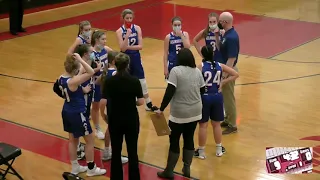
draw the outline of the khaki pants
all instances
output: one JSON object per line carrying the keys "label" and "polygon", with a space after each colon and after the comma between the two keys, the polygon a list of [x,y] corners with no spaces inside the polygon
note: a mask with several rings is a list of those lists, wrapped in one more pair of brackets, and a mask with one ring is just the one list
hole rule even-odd
{"label": "khaki pants", "polygon": [[[234,91],[235,81],[230,81],[229,83],[225,84],[222,88],[222,92],[224,100],[224,104],[225,112],[227,116],[225,120],[225,121],[233,127],[237,127],[236,122],[237,115],[235,98]],[[236,70],[238,73],[238,69],[235,65],[234,70]]]}

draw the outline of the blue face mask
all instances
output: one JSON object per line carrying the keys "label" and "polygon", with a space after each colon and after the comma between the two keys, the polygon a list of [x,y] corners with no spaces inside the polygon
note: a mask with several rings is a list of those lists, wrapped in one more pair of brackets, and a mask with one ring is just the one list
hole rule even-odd
{"label": "blue face mask", "polygon": [[95,61],[96,57],[93,51],[90,55],[90,60]]}

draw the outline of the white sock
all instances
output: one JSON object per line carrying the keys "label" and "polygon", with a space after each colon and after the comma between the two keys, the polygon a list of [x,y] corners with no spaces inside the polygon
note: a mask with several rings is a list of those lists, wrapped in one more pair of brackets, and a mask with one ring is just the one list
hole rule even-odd
{"label": "white sock", "polygon": [[78,162],[78,160],[75,160],[71,161],[72,168],[73,167],[80,166]]}
{"label": "white sock", "polygon": [[146,98],[145,97],[146,104],[150,103],[151,101],[150,97]]}
{"label": "white sock", "polygon": [[218,147],[221,147],[222,145],[222,143],[220,143],[215,145]]}
{"label": "white sock", "polygon": [[204,150],[205,148],[205,146],[199,146],[199,150]]}
{"label": "white sock", "polygon": [[111,148],[110,147],[106,147],[103,149],[107,152],[110,152]]}

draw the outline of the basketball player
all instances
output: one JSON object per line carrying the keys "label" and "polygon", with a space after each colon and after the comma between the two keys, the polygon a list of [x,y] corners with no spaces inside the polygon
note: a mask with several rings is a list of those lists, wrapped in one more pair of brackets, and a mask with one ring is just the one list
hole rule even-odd
{"label": "basketball player", "polygon": [[[220,30],[217,25],[218,23],[218,15],[215,13],[210,13],[208,16],[208,24],[206,28],[202,30],[194,37],[193,42],[196,49],[200,56],[202,56],[201,51],[201,46],[199,45],[199,41],[203,39],[205,40],[205,44],[207,45],[211,45],[213,47],[214,55],[214,60],[220,62],[221,58],[221,55],[218,49],[217,40],[216,38],[219,38],[219,41],[222,37],[223,32],[224,34],[224,30]],[[220,32],[220,36],[219,33],[216,32]]]}
{"label": "basketball player", "polygon": [[142,64],[140,53],[140,50],[142,50],[142,32],[140,26],[133,24],[132,23],[134,17],[134,13],[133,11],[129,9],[125,9],[121,14],[122,20],[123,18],[124,24],[115,32],[117,33],[117,37],[121,52],[123,52],[128,55],[129,55],[130,59],[130,64],[129,66],[130,74],[138,78],[140,81],[143,91],[143,93],[146,103],[145,109],[148,111],[155,111],[159,109],[155,106],[153,106],[152,102],[149,96],[144,71]]}
{"label": "basketball player", "polygon": [[[100,78],[98,79],[101,89],[102,93],[104,87],[103,82],[105,82],[106,78],[109,78],[115,75],[116,73],[115,60],[114,62],[116,55],[120,54],[118,52],[110,51],[108,53],[108,66],[105,66]],[[111,159],[112,154],[110,146],[110,139],[109,128],[107,128],[105,134],[105,147],[102,152],[102,160],[106,161]],[[101,99],[100,102],[100,111],[101,115],[106,123],[108,124],[108,121],[107,116],[105,113],[105,112],[107,101],[106,99]],[[121,156],[122,163],[127,163],[129,158]]]}
{"label": "basketball player", "polygon": [[[204,94],[202,96],[202,101],[203,105],[202,112],[202,118],[199,122],[198,140],[199,144],[199,148],[195,152],[195,157],[202,159],[206,158],[204,149],[206,144],[207,134],[207,128],[209,119],[212,119],[211,124],[213,128],[213,132],[216,145],[216,156],[221,157],[225,151],[225,150],[221,143],[222,136],[222,132],[220,124],[224,119],[223,104],[223,96],[221,92],[223,85],[238,78],[239,76],[237,72],[231,68],[227,66],[214,61],[214,50],[211,44],[206,46],[202,47],[201,52],[202,57],[204,58],[202,64],[197,67],[202,71],[206,85],[206,89]],[[224,72],[229,74],[228,78],[222,80],[222,73]]]}
{"label": "basketball player", "polygon": [[[214,55],[214,61],[221,62],[221,54],[219,50],[219,45],[221,38],[222,40],[222,35],[223,35],[225,31],[218,28],[218,16],[217,14],[212,12],[208,16],[208,24],[206,28],[202,30],[194,37],[193,42],[196,49],[200,56],[202,57],[201,50],[201,46],[199,45],[199,41],[203,39],[205,40],[205,44],[207,45],[211,45],[213,47]],[[224,116],[226,117],[225,110],[224,112]]]}
{"label": "basketball player", "polygon": [[79,28],[78,35],[76,39],[69,49],[68,50],[68,54],[73,54],[76,47],[81,44],[90,44],[91,32],[91,25],[89,21],[83,21],[79,23]]}
{"label": "basketball player", "polygon": [[164,74],[166,79],[167,79],[171,70],[175,65],[176,67],[176,61],[177,55],[178,53],[181,48],[190,48],[190,44],[189,35],[187,32],[181,30],[182,27],[181,24],[182,23],[181,18],[176,16],[171,20],[173,31],[166,36],[164,40],[164,55],[163,59],[164,65]]}
{"label": "basketball player", "polygon": [[[101,63],[101,67],[100,71],[96,72],[94,75],[94,83],[98,79],[102,72],[105,66],[107,65],[108,61],[107,57],[109,51],[113,50],[107,46],[105,46],[106,40],[106,35],[105,33],[101,31],[95,30],[92,35],[91,41],[91,45],[92,45],[94,49],[93,52],[95,60]],[[101,88],[99,84],[95,83],[93,94],[93,99],[91,113],[91,117],[94,123],[96,131],[95,134],[99,140],[100,138],[101,140],[105,138],[105,136],[100,127],[99,120],[99,115],[101,95]]]}
{"label": "basketball player", "polygon": [[[84,113],[86,109],[84,96],[81,84],[90,79],[94,74],[94,70],[81,58],[79,54],[76,53],[72,56],[68,55],[64,63],[65,69],[65,73],[61,75],[58,81],[59,87],[62,93],[65,100],[62,110],[62,115],[64,130],[69,133],[69,154],[71,162],[72,168],[71,173],[76,175],[83,172],[87,171],[87,176],[92,176],[101,175],[106,173],[106,169],[101,169],[97,167],[94,161],[94,141],[92,133],[92,129],[90,124],[89,119],[84,116]],[[77,146],[79,142],[79,137],[84,137],[86,143],[86,147],[85,149],[86,153],[87,167],[79,165],[77,158]],[[81,64],[85,70],[85,73],[77,75],[79,72]]]}
{"label": "basketball player", "polygon": [[[98,65],[94,60],[94,59],[91,54],[92,54],[93,50],[92,46],[88,44],[81,44],[76,47],[74,51],[79,54],[84,61],[92,67],[93,67],[93,64],[97,64],[95,66],[94,72],[96,72],[100,71],[101,66],[100,62]],[[93,78],[91,77],[90,79],[81,84],[83,90],[86,106],[86,111],[84,114],[85,117],[89,119],[90,119],[90,113],[92,101],[93,92],[92,89],[94,86]],[[85,148],[84,144],[81,144],[79,140],[79,146],[78,144],[77,152],[78,160],[83,159],[85,156],[84,148]],[[83,67],[81,66],[79,74],[85,73],[85,71]]]}

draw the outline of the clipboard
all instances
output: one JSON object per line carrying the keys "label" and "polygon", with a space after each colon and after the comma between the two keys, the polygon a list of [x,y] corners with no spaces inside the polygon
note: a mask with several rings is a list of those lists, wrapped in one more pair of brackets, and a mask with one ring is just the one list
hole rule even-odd
{"label": "clipboard", "polygon": [[155,129],[158,136],[162,136],[169,135],[171,134],[171,130],[167,123],[167,121],[163,114],[159,116],[158,114],[154,114],[150,115],[152,121]]}

